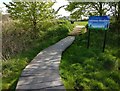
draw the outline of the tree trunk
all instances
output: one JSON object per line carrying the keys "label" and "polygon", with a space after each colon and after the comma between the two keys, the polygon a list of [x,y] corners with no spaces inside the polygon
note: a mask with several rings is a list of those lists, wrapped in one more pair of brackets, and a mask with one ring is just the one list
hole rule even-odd
{"label": "tree trunk", "polygon": [[118,3],[118,23],[120,23],[120,0]]}
{"label": "tree trunk", "polygon": [[36,31],[37,31],[36,25],[37,23],[36,24],[36,19],[34,19],[33,22],[33,30]]}
{"label": "tree trunk", "polygon": [[99,13],[101,17],[103,15],[102,6],[102,2],[99,2],[100,6],[99,9]]}
{"label": "tree trunk", "polygon": [[118,3],[118,13],[117,20],[116,20],[118,24],[117,23],[117,28],[118,40],[118,49],[120,44],[120,43],[119,39],[120,41],[120,0]]}
{"label": "tree trunk", "polygon": [[36,36],[37,28],[37,21],[36,12],[37,14],[36,7],[36,2],[33,2],[34,6],[33,11],[33,31],[35,34]]}

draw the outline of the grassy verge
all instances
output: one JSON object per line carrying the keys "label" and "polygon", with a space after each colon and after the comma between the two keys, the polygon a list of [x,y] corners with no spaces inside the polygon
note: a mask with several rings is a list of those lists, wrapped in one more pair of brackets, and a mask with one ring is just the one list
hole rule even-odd
{"label": "grassy verge", "polygon": [[89,22],[85,21],[80,21],[82,22],[76,22],[72,25],[80,25],[87,26],[85,25]]}
{"label": "grassy verge", "polygon": [[109,89],[111,91],[120,89],[120,71],[119,73],[120,66],[120,49],[118,43],[118,39],[117,34],[110,31],[107,32],[107,39],[106,48],[104,53],[102,52],[102,48],[104,35],[104,31],[92,31],[91,34],[91,38],[90,47],[91,48],[87,49],[87,33],[79,36],[76,36],[76,38],[74,42],[63,54],[60,66],[60,74],[64,83],[64,85],[66,88],[67,89],[73,89],[77,91],[82,91],[86,89],[93,90]]}
{"label": "grassy verge", "polygon": [[[50,46],[51,45],[55,43],[61,39],[67,36],[68,30],[64,25],[58,25],[50,29],[43,35],[45,36],[43,36],[39,39],[35,41],[34,40],[32,44],[35,45],[31,48],[28,49],[30,50],[24,51],[21,53],[20,53],[14,57],[8,60],[2,62],[2,68],[3,72],[2,70],[3,75],[2,80],[2,89],[5,90],[14,91],[19,77],[21,73],[24,68],[38,53],[45,48]],[[59,36],[60,35],[62,36]]]}

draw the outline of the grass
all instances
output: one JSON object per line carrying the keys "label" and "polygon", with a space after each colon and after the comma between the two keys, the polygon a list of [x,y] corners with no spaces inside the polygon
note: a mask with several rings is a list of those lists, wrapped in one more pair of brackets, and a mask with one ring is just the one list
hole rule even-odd
{"label": "grass", "polygon": [[[8,60],[2,62],[2,69],[3,71],[2,70],[3,75],[2,80],[2,89],[5,90],[14,91],[18,80],[20,75],[22,71],[25,67],[39,52],[45,48],[46,48],[55,43],[61,39],[67,36],[68,30],[64,25],[57,25],[57,27],[56,28],[52,28],[43,35],[45,36],[41,36],[43,37],[33,42],[34,46],[28,50],[18,54],[14,57]],[[60,35],[62,36],[57,36]]]}
{"label": "grass", "polygon": [[[111,89],[119,89],[120,79],[120,75],[118,72],[118,67],[120,67],[120,49],[117,43],[117,36],[111,32],[107,32],[107,45],[104,53],[102,53],[102,48],[103,32],[101,31],[95,31],[91,32],[91,41],[90,48],[88,49],[86,48],[87,38],[87,34],[76,36],[76,40],[74,42],[63,54],[62,60],[60,66],[60,73],[65,86],[68,89],[73,89],[77,90],[84,89],[100,89],[108,88]],[[29,48],[29,50],[25,51],[6,61],[3,61],[2,64],[3,75],[2,82],[2,88],[10,91],[14,91],[19,77],[21,73],[24,68],[40,51],[49,46],[55,43],[61,39],[67,36],[68,30],[68,29],[67,25],[61,24],[57,27],[53,27],[48,31],[39,39],[33,42],[34,46]],[[81,23],[83,22],[79,23],[74,23],[77,24],[83,25],[87,23],[87,22]]]}
{"label": "grass", "polygon": [[119,71],[120,65],[120,56],[117,55],[120,55],[120,49],[118,43],[117,36],[116,36],[117,34],[110,31],[107,32],[107,39],[106,48],[104,54],[102,51],[104,31],[91,31],[91,38],[90,47],[91,48],[87,49],[87,33],[79,36],[76,36],[76,38],[74,42],[63,54],[60,66],[60,74],[62,78],[65,88],[69,91],[69,89],[73,89],[77,91],[81,90],[81,91],[86,89],[93,90],[101,90],[108,89],[111,91],[120,89],[120,75]]}
{"label": "grass", "polygon": [[87,26],[85,25],[89,22],[85,21],[80,21],[82,22],[74,22],[73,26],[74,25],[80,25]]}

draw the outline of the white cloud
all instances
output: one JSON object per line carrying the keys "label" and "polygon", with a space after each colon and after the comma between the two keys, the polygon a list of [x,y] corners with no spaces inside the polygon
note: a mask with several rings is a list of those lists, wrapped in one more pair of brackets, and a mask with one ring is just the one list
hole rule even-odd
{"label": "white cloud", "polygon": [[[68,3],[68,1],[66,0],[56,0],[56,2],[53,7],[56,11],[60,6],[67,5]],[[70,12],[64,10],[66,9],[62,8],[61,8],[58,13],[60,15],[65,16],[69,16],[70,14]]]}

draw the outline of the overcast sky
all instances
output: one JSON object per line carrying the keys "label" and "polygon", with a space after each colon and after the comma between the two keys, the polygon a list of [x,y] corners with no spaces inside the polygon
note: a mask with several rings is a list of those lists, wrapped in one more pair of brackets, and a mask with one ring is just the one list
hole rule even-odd
{"label": "overcast sky", "polygon": [[[67,0],[56,0],[56,2],[53,7],[56,11],[60,6],[65,5],[69,4],[68,3]],[[6,9],[3,3],[3,2],[8,3],[12,1],[13,0],[0,0],[0,7],[2,7],[3,14],[6,10]],[[64,10],[66,9],[63,8],[62,7],[58,13],[60,15],[65,16],[69,16],[70,13]]]}

